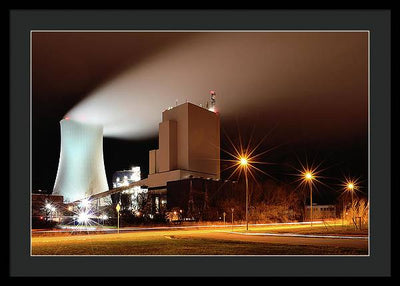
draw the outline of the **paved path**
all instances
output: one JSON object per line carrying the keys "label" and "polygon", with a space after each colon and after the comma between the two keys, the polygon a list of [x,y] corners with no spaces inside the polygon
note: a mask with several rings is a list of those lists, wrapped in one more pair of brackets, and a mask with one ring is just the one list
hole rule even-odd
{"label": "paved path", "polygon": [[[207,238],[239,241],[247,241],[263,243],[272,243],[294,245],[303,245],[326,246],[338,247],[361,248],[368,249],[368,239],[348,239],[326,238],[308,237],[286,236],[245,235],[237,233],[225,232],[210,232],[206,233],[200,233],[189,236],[193,236]],[[182,234],[183,238],[186,234]]]}

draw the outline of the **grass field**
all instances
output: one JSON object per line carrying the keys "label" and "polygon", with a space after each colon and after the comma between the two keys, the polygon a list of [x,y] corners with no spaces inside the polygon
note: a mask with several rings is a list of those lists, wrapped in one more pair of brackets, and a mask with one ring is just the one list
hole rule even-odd
{"label": "grass field", "polygon": [[[333,239],[329,241],[325,239],[297,239],[294,244],[292,239],[277,237],[250,237],[237,234],[229,234],[230,229],[218,230],[186,230],[146,231],[115,234],[99,234],[59,236],[42,236],[32,237],[32,255],[364,255],[368,254],[367,242],[353,241],[346,243],[339,239]],[[287,232],[310,233],[310,231],[327,233],[323,226],[313,226],[312,230],[307,226],[291,227],[260,227],[249,231],[266,232]]]}
{"label": "grass field", "polygon": [[300,245],[273,244],[250,242],[246,242],[192,238],[155,238],[144,241],[133,241],[128,239],[114,240],[79,241],[79,243],[71,241],[49,243],[45,245],[34,245],[32,255],[134,255],[281,255],[286,254],[299,255],[303,254],[310,255],[347,255],[351,254],[355,255],[362,254],[366,254],[365,250],[361,249],[325,246],[309,246],[305,247]]}

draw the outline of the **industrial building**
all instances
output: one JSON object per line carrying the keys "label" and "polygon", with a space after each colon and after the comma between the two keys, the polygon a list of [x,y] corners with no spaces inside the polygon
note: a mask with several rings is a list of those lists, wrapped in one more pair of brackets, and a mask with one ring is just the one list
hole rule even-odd
{"label": "industrial building", "polygon": [[[147,192],[147,188],[140,186],[132,186],[131,188],[127,189],[115,194],[111,195],[113,202],[120,202],[122,193],[122,199],[129,201],[123,205],[128,205],[128,209],[133,212],[137,211],[140,207],[139,205],[140,195]],[[127,187],[132,184],[141,180],[141,172],[139,166],[134,166],[127,170],[122,170],[114,172],[112,180],[113,188]]]}
{"label": "industrial building", "polygon": [[215,91],[210,91],[211,101],[204,106],[188,102],[169,108],[162,112],[162,119],[159,125],[158,149],[149,151],[149,173],[147,178],[141,179],[140,167],[136,166],[130,169],[115,172],[112,179],[113,188],[109,190],[106,177],[103,159],[103,136],[102,127],[79,122],[66,118],[60,121],[61,129],[61,148],[59,165],[53,193],[64,197],[64,203],[75,202],[85,199],[97,200],[99,206],[104,205],[100,202],[119,200],[127,194],[131,196],[130,210],[134,211],[139,206],[135,203],[139,194],[146,193],[153,214],[163,213],[167,210],[178,208],[188,216],[194,218],[211,209],[215,204],[215,200],[218,196],[229,193],[234,187],[232,182],[224,182],[220,180],[220,120],[215,103]]}
{"label": "industrial building", "polygon": [[149,173],[146,183],[149,195],[151,197],[153,208],[156,213],[168,206],[169,196],[172,186],[168,188],[168,182],[175,182],[191,178],[199,178],[207,180],[220,180],[220,121],[219,114],[206,108],[188,102],[165,110],[162,114],[162,121],[159,125],[159,149],[149,151]]}

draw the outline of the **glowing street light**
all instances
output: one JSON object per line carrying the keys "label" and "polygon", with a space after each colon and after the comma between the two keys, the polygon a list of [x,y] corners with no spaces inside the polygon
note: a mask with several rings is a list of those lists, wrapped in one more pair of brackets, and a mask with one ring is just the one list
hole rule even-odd
{"label": "glowing street light", "polygon": [[346,176],[345,181],[342,185],[344,187],[344,191],[350,193],[351,195],[351,201],[352,219],[355,226],[356,226],[355,218],[354,203],[354,193],[357,191],[358,187],[357,183],[358,181],[359,180],[355,179],[348,178]]}
{"label": "glowing street light", "polygon": [[248,161],[246,157],[241,157],[240,160],[241,167],[242,166],[246,167],[248,163]]}
{"label": "glowing street light", "polygon": [[102,219],[103,227],[104,225],[105,220],[108,220],[108,216],[105,214],[104,214],[100,216],[101,221]]}
{"label": "glowing street light", "polygon": [[313,216],[313,212],[312,195],[312,181],[314,180],[315,176],[312,170],[307,170],[303,172],[303,180],[309,185],[310,191],[310,224],[312,227]]}
{"label": "glowing street light", "polygon": [[346,188],[351,194],[351,201],[353,216],[353,221],[354,219],[354,187],[355,187],[353,182],[348,182]]}
{"label": "glowing street light", "polygon": [[78,218],[77,219],[79,224],[82,224],[87,225],[89,220],[89,212],[85,210],[86,211],[83,211],[78,214]]}
{"label": "glowing street light", "polygon": [[47,215],[48,214],[50,214],[50,219],[53,220],[53,215],[56,211],[55,205],[54,207],[51,203],[46,203],[45,207]]}
{"label": "glowing street light", "polygon": [[240,162],[239,160],[240,165],[244,170],[245,175],[246,193],[246,231],[248,231],[248,206],[249,202],[248,195],[248,178],[247,174],[248,166],[248,161],[247,157],[243,156],[241,157],[240,158]]}
{"label": "glowing street light", "polygon": [[[247,146],[243,146],[240,134],[239,135],[239,141],[240,145],[236,147],[231,139],[227,135],[227,138],[232,147],[234,151],[233,152],[220,148],[223,151],[232,157],[232,159],[222,160],[224,159],[219,160],[222,161],[231,162],[230,166],[224,169],[223,171],[233,168],[235,169],[233,171],[227,179],[228,180],[237,173],[240,178],[242,171],[244,172],[246,185],[246,231],[248,231],[249,205],[249,195],[248,178],[249,174],[256,182],[257,180],[255,176],[256,172],[259,172],[263,174],[273,178],[272,176],[256,166],[256,165],[261,164],[273,164],[264,161],[260,161],[261,156],[271,151],[277,147],[271,148],[261,152],[256,152],[262,143],[269,133],[268,133],[257,143],[255,147],[251,146],[253,135],[253,133],[247,142]],[[232,210],[232,222],[233,220],[233,208]]]}
{"label": "glowing street light", "polygon": [[294,176],[300,177],[295,181],[299,182],[298,188],[299,187],[304,187],[305,190],[308,184],[308,186],[310,193],[310,226],[312,226],[313,220],[313,193],[314,185],[316,189],[316,183],[318,183],[328,187],[330,187],[320,181],[320,178],[324,178],[319,174],[323,171],[327,169],[326,168],[322,169],[320,169],[322,162],[317,164],[313,163],[309,164],[306,160],[306,164],[304,164],[299,160],[298,159],[300,166],[301,164],[301,169],[294,168],[298,171],[297,172]]}
{"label": "glowing street light", "polygon": [[119,212],[121,207],[119,203],[116,205],[117,215],[117,228],[119,234]]}
{"label": "glowing street light", "polygon": [[351,194],[351,198],[352,214],[352,219],[354,224],[356,225],[355,222],[354,205],[354,183],[350,182],[347,185],[347,189]]}
{"label": "glowing street light", "polygon": [[311,171],[307,171],[304,175],[305,180],[309,181],[313,179],[314,177],[312,172]]}
{"label": "glowing street light", "polygon": [[347,184],[347,189],[348,189],[352,191],[353,191],[354,187],[354,184],[350,182],[350,183]]}

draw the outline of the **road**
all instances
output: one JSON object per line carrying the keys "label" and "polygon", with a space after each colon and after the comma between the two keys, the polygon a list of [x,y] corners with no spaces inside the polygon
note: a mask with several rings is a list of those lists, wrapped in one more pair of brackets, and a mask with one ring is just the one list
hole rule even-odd
{"label": "road", "polygon": [[[162,226],[134,227],[121,227],[119,230],[121,233],[143,231],[175,230],[203,229],[237,229],[245,226],[245,224],[236,224],[232,225],[228,224],[192,225],[181,225]],[[115,233],[118,231],[114,226],[113,228],[107,227],[85,227],[63,226],[62,228],[49,230],[45,229],[33,229],[31,234],[35,236],[38,235],[57,234],[66,233],[79,232],[83,235],[93,233]],[[297,222],[295,223],[279,223],[257,224],[249,224],[249,226],[257,228],[262,227],[280,227],[303,226],[308,226],[310,222]],[[320,221],[315,221],[314,224],[317,225],[322,225]]]}
{"label": "road", "polygon": [[[237,241],[242,241],[264,243],[271,243],[293,245],[304,245],[340,247],[353,248],[357,248],[361,249],[368,248],[368,240],[364,239],[348,239],[326,238],[300,237],[274,236],[257,235],[251,236],[227,232],[211,232],[209,233],[198,233],[197,236],[202,237],[217,239]],[[186,235],[182,234],[183,238]]]}

